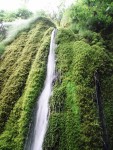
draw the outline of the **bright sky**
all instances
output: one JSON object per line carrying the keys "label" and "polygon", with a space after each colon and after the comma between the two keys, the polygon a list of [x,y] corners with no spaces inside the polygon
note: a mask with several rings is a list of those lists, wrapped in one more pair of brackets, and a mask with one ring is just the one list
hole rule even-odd
{"label": "bright sky", "polygon": [[[43,10],[52,12],[53,10],[56,11],[57,11],[57,7],[59,4],[61,0],[4,0],[0,0],[0,10],[7,10],[12,11],[17,9],[24,5],[24,3],[25,1],[29,2],[27,4],[27,8],[32,11],[35,12],[35,11],[43,9]],[[66,0],[66,6],[68,6],[75,0]]]}

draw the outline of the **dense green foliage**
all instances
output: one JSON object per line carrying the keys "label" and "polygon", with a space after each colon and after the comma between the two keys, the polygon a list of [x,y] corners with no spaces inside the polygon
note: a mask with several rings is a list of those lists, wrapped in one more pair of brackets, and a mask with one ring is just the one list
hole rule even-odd
{"label": "dense green foliage", "polygon": [[[67,30],[61,29],[58,32],[57,41],[58,47],[56,51],[57,63],[57,69],[58,75],[56,83],[54,87],[53,94],[50,103],[51,113],[49,122],[49,126],[47,132],[44,144],[44,150],[100,150],[105,149],[104,142],[108,142],[108,149],[113,150],[113,110],[112,112],[113,104],[113,97],[112,93],[113,87],[113,79],[112,75],[113,69],[113,59],[112,52],[113,46],[112,41],[113,37],[112,30],[113,24],[112,5],[113,5],[112,1],[81,0],[77,3],[69,8],[64,14],[61,23],[62,27],[68,28]],[[102,110],[104,114],[101,119],[99,110],[99,105],[97,101],[96,92],[95,74],[98,70],[99,76],[99,82],[101,90],[101,96]],[[102,118],[107,126],[105,126],[108,136],[108,141],[104,141],[105,139],[105,131],[101,125]]]}
{"label": "dense green foliage", "polygon": [[10,12],[2,10],[0,10],[0,20],[7,22],[9,22],[14,21],[14,20],[19,18],[23,19],[27,19],[33,15],[33,13],[27,9],[23,8],[22,8],[18,9],[18,10],[14,12]]}
{"label": "dense green foliage", "polygon": [[[43,149],[46,150],[101,150],[105,149],[105,144],[109,144],[107,150],[113,150],[113,70],[113,2],[110,0],[79,0],[63,13],[63,6],[60,6],[59,15],[55,18],[53,15],[53,19],[59,26],[61,21],[61,28],[58,29],[56,40],[57,45],[56,52],[56,79],[54,82],[53,92],[50,101],[50,115],[47,133],[44,140]],[[54,24],[49,20],[45,18],[39,18],[27,28],[23,31],[18,33],[15,39],[6,44],[6,48],[2,43],[0,46],[1,61],[0,76],[0,93],[1,91],[0,100],[0,150],[23,150],[26,138],[28,136],[30,127],[32,123],[32,117],[37,98],[41,92],[44,82],[46,71],[47,57],[49,48],[51,31],[53,30]],[[99,102],[98,93],[100,95],[101,105]],[[102,124],[102,119],[105,124],[105,129]],[[108,139],[104,137],[108,134]],[[21,17],[19,13],[17,17]],[[99,76],[95,76],[97,72]],[[99,86],[100,90],[96,87]],[[3,54],[4,48],[5,50],[4,54]],[[44,16],[46,15],[42,12]]]}
{"label": "dense green foliage", "polygon": [[[108,55],[105,49],[95,44],[91,46],[83,41],[77,41],[76,38],[78,36],[73,34],[72,31],[66,30],[59,30],[57,39],[58,47],[56,51],[57,57],[57,66],[58,76],[57,81],[54,87],[53,95],[50,102],[51,109],[51,113],[50,117],[49,126],[45,140],[44,149],[47,150],[53,149],[56,150],[91,150],[89,149],[96,150],[101,150],[103,146],[102,136],[103,136],[102,130],[99,122],[98,109],[97,105],[95,101],[96,97],[96,92],[95,88],[94,75],[95,71],[98,70],[101,76],[102,91],[102,95],[105,95],[105,91],[107,90],[107,94],[103,99],[104,103],[105,103],[104,108],[105,113],[106,111],[106,116],[110,122],[107,121],[107,126],[109,131],[109,135],[111,139],[111,148],[112,146],[112,140],[113,134],[111,134],[111,129],[113,128],[112,123],[113,125],[112,117],[113,119],[112,106],[111,107],[108,105],[113,103],[111,99],[109,99],[111,103],[107,103],[107,96],[112,94],[109,89],[109,82],[112,84],[111,69],[113,65],[113,57]],[[110,81],[109,80],[108,84],[106,84],[108,77]],[[109,115],[107,111],[109,111]]]}
{"label": "dense green foliage", "polygon": [[[90,0],[87,2],[81,1],[74,5],[69,8],[71,9],[68,9],[64,15],[64,16],[66,15],[70,21],[71,25],[74,24],[74,25],[76,24],[75,28],[78,30],[86,28],[91,29],[95,31],[99,32],[105,29],[109,28],[113,26],[112,18],[113,16],[112,11],[112,7],[113,3],[108,1],[109,2]],[[69,21],[68,21],[64,23],[69,23]],[[100,6],[101,4],[101,8]]]}
{"label": "dense green foliage", "polygon": [[[109,148],[111,150],[113,149],[113,135],[112,131],[113,127],[113,110],[112,112],[113,104],[113,97],[112,93],[113,83],[112,70],[113,62],[112,51],[112,42],[113,35],[112,32],[113,21],[112,8],[112,1],[107,1],[85,0],[83,1],[79,1],[74,5],[73,5],[65,12],[61,23],[63,27],[67,27],[69,30],[61,30],[58,32],[57,41],[58,47],[56,51],[57,56],[57,69],[58,75],[56,83],[54,87],[53,95],[50,104],[51,108],[51,112],[48,131],[47,132],[44,145],[44,149],[47,150],[53,149],[56,150],[96,150],[102,150],[103,148],[104,142],[108,142]],[[96,100],[95,73],[97,70],[99,73],[99,82],[101,89],[102,110],[104,113],[103,119],[106,124],[105,128],[106,128],[108,135],[108,141],[103,141],[105,136],[105,132],[103,128],[102,129],[101,119],[99,115],[99,108],[98,104]]]}
{"label": "dense green foliage", "polygon": [[39,17],[38,21],[31,26],[30,30],[27,30],[21,33],[20,34],[9,46],[7,46],[6,50],[3,56],[2,55],[1,67],[0,71],[1,77],[0,84],[1,82],[0,108],[0,134],[1,132],[0,141],[0,149],[11,149],[9,150],[16,149],[21,150],[24,146],[25,138],[28,132],[29,124],[31,118],[32,112],[36,99],[40,93],[41,90],[44,82],[46,70],[46,64],[47,58],[50,42],[50,37],[52,29],[51,26],[54,26],[53,25],[49,20],[45,19],[40,19]]}
{"label": "dense green foliage", "polygon": [[5,49],[5,46],[2,44],[0,44],[0,55],[2,55]]}

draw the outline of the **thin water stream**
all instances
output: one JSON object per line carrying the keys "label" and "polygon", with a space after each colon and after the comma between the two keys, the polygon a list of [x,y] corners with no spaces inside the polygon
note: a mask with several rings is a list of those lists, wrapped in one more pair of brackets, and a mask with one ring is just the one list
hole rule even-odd
{"label": "thin water stream", "polygon": [[47,73],[44,87],[42,92],[37,102],[36,113],[35,112],[36,117],[35,118],[35,122],[33,126],[32,124],[32,132],[31,137],[29,137],[25,146],[25,150],[42,150],[42,147],[45,135],[47,128],[49,116],[49,100],[51,95],[52,89],[52,85],[55,75],[55,50],[56,46],[55,41],[56,30],[55,28],[52,32],[51,36],[50,49],[48,58],[47,69]]}

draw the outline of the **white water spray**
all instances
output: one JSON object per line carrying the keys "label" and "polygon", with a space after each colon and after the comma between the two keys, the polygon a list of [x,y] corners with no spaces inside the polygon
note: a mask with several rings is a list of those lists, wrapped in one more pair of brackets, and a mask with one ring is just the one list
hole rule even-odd
{"label": "white water spray", "polygon": [[[33,133],[32,137],[30,137],[31,142],[29,146],[27,145],[25,149],[30,150],[42,150],[42,147],[44,139],[45,134],[47,129],[49,112],[49,101],[51,94],[52,89],[52,85],[55,75],[55,53],[54,51],[56,46],[55,43],[55,36],[56,30],[54,29],[51,36],[50,50],[48,58],[47,69],[47,73],[46,77],[45,84],[44,88],[41,94],[37,103],[36,117],[36,121],[34,126]],[[28,143],[29,144],[30,140]]]}
{"label": "white water spray", "polygon": [[3,26],[5,27],[6,31],[6,38],[1,42],[4,44],[6,44],[14,40],[18,33],[22,31],[23,30],[28,29],[31,25],[31,24],[37,20],[39,20],[37,19],[41,16],[37,16],[35,14],[32,18],[26,19],[18,19],[12,22],[3,22]]}

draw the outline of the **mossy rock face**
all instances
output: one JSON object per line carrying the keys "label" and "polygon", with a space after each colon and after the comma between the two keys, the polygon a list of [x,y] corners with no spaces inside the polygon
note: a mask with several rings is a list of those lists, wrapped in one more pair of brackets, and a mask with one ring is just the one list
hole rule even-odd
{"label": "mossy rock face", "polygon": [[58,31],[57,42],[58,43],[56,51],[57,72],[58,72],[57,80],[54,87],[53,92],[50,103],[50,118],[47,133],[45,138],[44,147],[43,145],[44,150],[103,150],[103,143],[102,139],[104,134],[101,126],[99,117],[97,104],[95,100],[96,98],[95,79],[94,77],[95,71],[98,71],[100,76],[99,80],[101,87],[101,95],[103,103],[103,111],[105,112],[105,116],[107,125],[107,129],[109,137],[110,147],[112,149],[113,139],[112,141],[113,135],[111,130],[113,125],[113,120],[112,101],[113,97],[111,92],[112,90],[112,85],[110,90],[108,84],[111,82],[113,84],[112,76],[111,72],[113,71],[113,58],[105,48],[97,44],[90,46],[89,44],[84,42],[86,40],[78,41],[77,42],[76,38],[72,38],[74,33],[64,30]]}
{"label": "mossy rock face", "polygon": [[[103,45],[103,40],[98,34],[94,33],[81,35],[75,34],[69,29],[59,29],[56,39],[57,44],[56,55],[56,72],[57,76],[50,102],[50,115],[48,127],[43,146],[44,150],[103,150],[103,139],[104,133],[99,116],[99,109],[96,100],[95,74],[98,70],[99,78],[98,82],[101,88],[101,93],[102,107],[106,124],[106,128],[108,133],[108,138],[110,149],[111,150],[113,149],[113,109],[113,74],[112,76],[113,68],[113,56]],[[50,40],[50,36],[54,26],[52,22],[45,18],[39,18],[27,29],[18,33],[18,36],[10,44],[6,46],[6,50],[2,56],[1,62],[0,75],[1,75],[0,82],[1,87],[0,88],[1,95],[0,96],[0,150],[23,150],[24,148],[26,137],[29,136],[29,131],[32,120],[34,108],[38,97],[42,90],[45,78],[46,72],[47,59],[49,50]]]}
{"label": "mossy rock face", "polygon": [[19,34],[11,44],[7,46],[5,51],[3,55],[2,56],[0,72],[1,76],[0,80],[1,86],[0,91],[1,89],[0,102],[0,149],[3,150],[5,149],[10,150],[20,150],[24,149],[25,138],[26,138],[28,132],[32,114],[37,98],[39,95],[42,89],[44,83],[46,71],[46,67],[48,52],[49,52],[50,40],[51,33],[54,27],[54,24],[47,19],[45,18],[41,18],[33,23],[29,29],[30,30],[26,30],[20,33]]}

